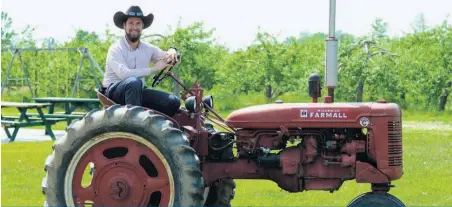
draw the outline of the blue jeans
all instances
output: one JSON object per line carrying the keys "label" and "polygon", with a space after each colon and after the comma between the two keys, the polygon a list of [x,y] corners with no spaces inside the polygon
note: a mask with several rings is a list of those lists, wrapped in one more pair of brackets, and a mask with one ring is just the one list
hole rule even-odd
{"label": "blue jeans", "polygon": [[111,85],[105,89],[105,95],[113,101],[118,104],[125,105],[129,104],[133,105],[146,107],[155,110],[159,111],[171,117],[179,110],[181,104],[180,100],[177,96],[165,92],[144,87],[142,82],[140,78],[135,77],[131,77]]}

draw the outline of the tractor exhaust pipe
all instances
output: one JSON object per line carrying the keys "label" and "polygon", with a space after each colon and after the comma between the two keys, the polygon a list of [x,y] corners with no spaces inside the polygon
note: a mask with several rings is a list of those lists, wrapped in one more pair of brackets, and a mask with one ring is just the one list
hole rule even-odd
{"label": "tractor exhaust pipe", "polygon": [[329,19],[329,34],[326,40],[326,63],[325,74],[326,80],[325,84],[328,91],[328,97],[325,97],[332,100],[325,102],[334,102],[334,90],[337,85],[338,74],[337,63],[338,43],[335,37],[335,27],[336,5],[336,0],[330,0]]}

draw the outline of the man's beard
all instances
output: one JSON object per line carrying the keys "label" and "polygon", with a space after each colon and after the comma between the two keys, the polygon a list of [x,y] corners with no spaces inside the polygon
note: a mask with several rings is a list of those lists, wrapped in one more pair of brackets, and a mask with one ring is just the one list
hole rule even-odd
{"label": "man's beard", "polygon": [[133,36],[129,33],[126,32],[127,39],[134,43],[138,41],[140,39],[141,35],[141,32],[140,34],[139,32],[137,36]]}

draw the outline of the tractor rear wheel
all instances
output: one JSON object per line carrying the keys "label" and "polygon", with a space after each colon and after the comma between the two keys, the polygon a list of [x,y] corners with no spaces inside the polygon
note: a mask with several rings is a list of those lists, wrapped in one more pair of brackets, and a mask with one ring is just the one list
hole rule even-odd
{"label": "tractor rear wheel", "polygon": [[380,194],[369,192],[361,195],[357,197],[348,204],[347,207],[399,207],[405,207],[405,205],[399,199],[394,196],[390,194]]}
{"label": "tractor rear wheel", "polygon": [[[66,130],[66,135],[58,139],[53,146],[53,152],[47,159],[45,163],[46,174],[42,183],[42,189],[46,199],[45,206],[83,206],[88,203],[97,206],[202,206],[204,201],[201,191],[203,187],[202,173],[199,169],[199,161],[186,136],[183,132],[173,127],[171,122],[150,110],[146,111],[143,107],[114,105],[99,111],[93,111],[89,113],[81,120],[74,122]],[[92,178],[89,174],[90,163],[94,164],[94,172]],[[90,178],[91,182],[83,186],[86,177]]]}

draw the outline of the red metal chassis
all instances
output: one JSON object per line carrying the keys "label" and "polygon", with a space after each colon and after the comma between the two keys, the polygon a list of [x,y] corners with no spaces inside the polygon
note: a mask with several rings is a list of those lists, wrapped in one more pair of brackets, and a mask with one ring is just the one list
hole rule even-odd
{"label": "red metal chassis", "polygon": [[[184,110],[172,118],[176,125],[188,134],[189,139],[201,160],[201,167],[206,185],[222,178],[245,179],[265,179],[274,181],[283,189],[292,192],[299,192],[305,190],[326,190],[333,191],[339,189],[344,181],[354,179],[359,183],[373,183],[375,191],[389,191],[390,181],[399,179],[403,175],[402,164],[402,154],[401,111],[386,107],[385,103],[381,103],[376,109],[365,114],[372,124],[366,127],[367,131],[362,140],[352,140],[342,146],[339,153],[332,156],[321,154],[313,145],[295,146],[283,149],[279,155],[279,166],[271,168],[259,165],[254,158],[241,158],[243,154],[239,153],[237,158],[231,162],[211,162],[206,159],[209,149],[209,138],[208,131],[202,126],[205,118],[201,109],[206,108],[217,117],[220,125],[227,127],[233,125],[238,126],[235,130],[236,140],[238,150],[245,150],[248,154],[258,147],[265,147],[273,150],[279,145],[282,135],[292,136],[298,133],[294,128],[301,127],[304,131],[312,128],[319,129],[348,128],[363,128],[358,121],[352,122],[307,122],[303,123],[291,122],[279,125],[266,123],[239,121],[233,123],[234,117],[228,117],[229,123],[224,120],[207,106],[202,107],[203,90],[196,82],[193,88],[187,89],[182,96],[184,100],[190,94],[196,97],[197,111],[192,114]],[[307,143],[316,143],[315,135],[307,135],[302,137]],[[365,154],[367,161],[357,159],[357,153]],[[338,140],[346,138],[344,134],[335,134]],[[338,162],[326,162],[331,158],[335,158]],[[169,75],[179,82],[170,72]],[[351,110],[351,114],[359,112]],[[247,120],[253,120],[249,115]],[[242,127],[249,127],[246,129],[239,129]],[[315,106],[314,102],[311,106]]]}

